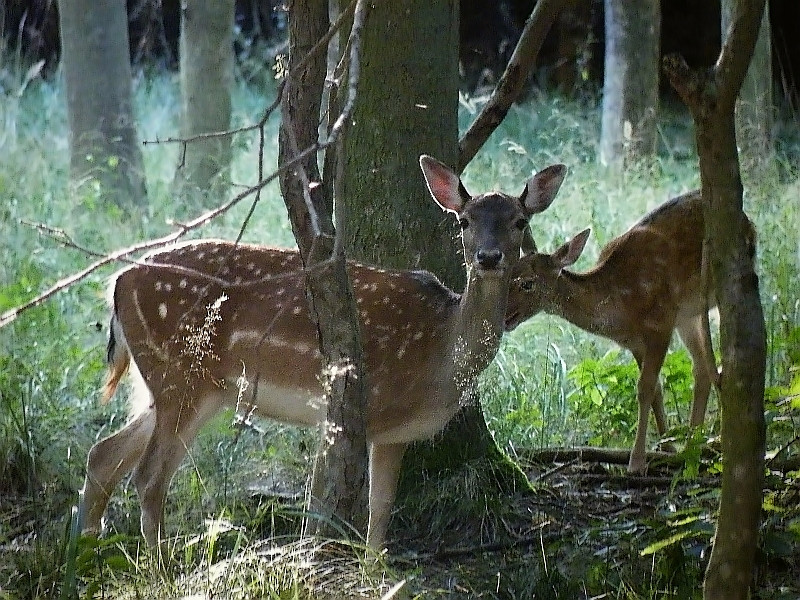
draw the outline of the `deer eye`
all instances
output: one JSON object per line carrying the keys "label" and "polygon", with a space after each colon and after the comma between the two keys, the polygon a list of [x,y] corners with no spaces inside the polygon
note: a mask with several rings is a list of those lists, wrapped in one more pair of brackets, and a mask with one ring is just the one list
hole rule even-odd
{"label": "deer eye", "polygon": [[532,280],[524,279],[526,280],[521,280],[520,284],[520,289],[523,291],[530,291],[534,288]]}
{"label": "deer eye", "polygon": [[463,218],[459,219],[459,225],[462,230],[466,230],[469,226],[469,222],[466,218]]}
{"label": "deer eye", "polygon": [[528,223],[529,222],[525,219],[521,218],[516,221],[515,225],[518,229],[522,231],[523,230],[527,227]]}

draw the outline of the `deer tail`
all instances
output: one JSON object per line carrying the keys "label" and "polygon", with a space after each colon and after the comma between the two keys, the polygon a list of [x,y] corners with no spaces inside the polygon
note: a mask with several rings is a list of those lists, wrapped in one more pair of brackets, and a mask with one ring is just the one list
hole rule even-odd
{"label": "deer tail", "polygon": [[116,314],[112,315],[109,330],[109,338],[107,348],[107,361],[109,365],[109,372],[103,390],[102,399],[102,403],[107,403],[115,392],[121,379],[128,370],[130,363],[130,353],[121,328],[116,316]]}

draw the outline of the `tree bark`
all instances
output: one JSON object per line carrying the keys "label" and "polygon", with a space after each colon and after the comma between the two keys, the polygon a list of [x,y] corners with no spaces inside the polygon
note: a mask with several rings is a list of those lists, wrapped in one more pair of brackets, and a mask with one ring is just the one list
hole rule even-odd
{"label": "tree bark", "polygon": [[[368,487],[367,452],[365,426],[365,383],[357,307],[346,269],[345,256],[336,240],[337,234],[324,188],[334,182],[321,180],[315,152],[281,175],[281,188],[306,271],[306,284],[311,316],[317,325],[320,348],[326,368],[322,375],[327,383],[327,419],[320,436],[320,447],[315,464],[307,532],[324,537],[341,537],[352,529],[362,533],[366,531]],[[328,3],[315,0],[295,0],[290,15],[290,49],[289,70],[282,105],[283,118],[279,136],[279,163],[284,164],[318,142],[318,130],[323,86],[326,72],[326,53],[324,47],[312,54],[312,49],[328,30]]]}
{"label": "tree bark", "polygon": [[[764,168],[769,163],[773,153],[772,132],[774,120],[772,81],[771,31],[768,4],[766,4],[758,35],[757,41],[749,67],[736,103],[735,115],[736,119],[736,136],[743,173],[755,177],[763,176]],[[721,5],[722,13],[721,21],[723,38],[731,23],[735,7],[734,0],[724,0]]]}
{"label": "tree bark", "polygon": [[[345,142],[340,201],[346,209],[348,255],[365,262],[399,268],[424,268],[437,274],[451,289],[462,290],[465,278],[462,253],[452,219],[435,206],[426,190],[417,157],[424,152],[454,166],[458,157],[458,76],[458,4],[453,0],[399,0],[374,4],[364,30],[362,75],[357,104]],[[398,510],[425,531],[428,517],[412,507],[426,504],[418,499],[427,492],[435,495],[441,477],[465,477],[489,463],[492,483],[480,492],[486,501],[514,490],[527,489],[527,479],[498,449],[487,428],[476,396],[434,441],[415,445],[406,453],[398,497]],[[427,536],[441,536],[443,532],[427,529]]]}
{"label": "tree bark", "polygon": [[77,193],[92,189],[93,184],[99,184],[99,196],[125,209],[140,207],[146,203],[145,179],[141,152],[137,138],[132,101],[132,76],[130,64],[126,5],[124,0],[74,0],[59,3],[59,11],[68,117],[70,132],[70,177]]}
{"label": "tree bark", "polygon": [[757,277],[754,270],[747,218],[742,209],[742,187],[736,141],[734,112],[736,100],[752,54],[764,8],[765,0],[738,0],[718,62],[710,71],[691,71],[682,59],[672,56],[665,58],[665,68],[672,84],[689,107],[695,121],[704,207],[706,243],[709,247],[710,264],[719,308],[722,358],[721,403],[723,471],[719,516],[713,549],[706,573],[703,597],[707,600],[735,600],[748,598],[758,537],[764,475],[765,429],[763,400],[766,353],[766,335]]}
{"label": "tree bark", "polygon": [[420,154],[427,153],[450,165],[456,164],[458,127],[457,116],[458,83],[456,67],[458,46],[457,3],[453,0],[403,0],[377,4],[370,13],[365,27],[363,45],[364,62],[357,104],[344,146],[346,161],[340,186],[347,216],[346,243],[350,257],[391,268],[422,268],[434,272],[448,285],[460,291],[465,281],[457,230],[452,221],[430,198],[418,162]]}
{"label": "tree bark", "polygon": [[233,83],[233,46],[234,0],[194,0],[181,4],[180,67],[181,99],[181,137],[191,140],[185,144],[176,173],[176,189],[189,206],[219,205],[219,197],[227,191],[229,183],[229,169],[231,157],[231,136],[227,135],[196,139],[204,134],[228,131],[231,123],[231,94]]}
{"label": "tree bark", "polygon": [[658,109],[658,96],[660,41],[660,0],[605,0],[605,68],[600,146],[599,157],[602,164],[617,168],[653,155],[656,148],[656,129]]}

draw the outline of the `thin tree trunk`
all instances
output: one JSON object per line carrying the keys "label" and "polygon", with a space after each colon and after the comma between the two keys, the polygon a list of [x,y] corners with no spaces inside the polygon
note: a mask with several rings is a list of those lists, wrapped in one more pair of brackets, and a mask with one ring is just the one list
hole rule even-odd
{"label": "thin tree trunk", "polygon": [[[231,97],[233,82],[233,46],[234,0],[194,0],[181,3],[180,69],[181,95],[181,137],[194,138],[199,135],[227,131],[231,123]],[[176,173],[177,190],[190,204],[216,205],[228,188],[231,153],[231,137],[227,135],[203,139],[193,139],[185,145]]]}
{"label": "thin tree trunk", "polygon": [[599,155],[602,164],[617,167],[649,157],[655,153],[658,106],[658,94],[660,42],[660,0],[605,0],[605,68],[600,146]]}
{"label": "thin tree trunk", "polygon": [[[345,266],[345,256],[336,242],[330,204],[326,200],[325,188],[332,186],[332,181],[321,181],[316,154],[312,153],[281,176],[281,188],[307,275],[306,282],[311,315],[317,325],[321,351],[327,370],[322,374],[329,387],[327,395],[327,419],[320,437],[320,447],[315,464],[307,532],[326,537],[341,537],[350,527],[362,533],[366,531],[368,490],[365,421],[365,381],[356,303]],[[282,105],[283,119],[280,132],[279,163],[283,164],[317,142],[322,94],[326,71],[326,53],[324,47],[309,57],[313,47],[328,31],[328,3],[315,0],[294,0],[290,16],[290,50],[289,71]]]}
{"label": "thin tree trunk", "polygon": [[79,195],[92,188],[94,181],[100,184],[100,197],[127,209],[143,206],[146,202],[145,180],[132,103],[132,76],[130,63],[126,5],[124,0],[73,0],[59,3],[59,9],[68,118],[70,130],[70,177]]}
{"label": "thin tree trunk", "polygon": [[711,71],[691,71],[681,58],[673,56],[665,58],[665,68],[673,85],[689,107],[695,120],[706,228],[706,237],[719,309],[722,358],[721,404],[722,422],[723,473],[719,515],[713,549],[706,573],[704,596],[705,600],[735,600],[748,598],[758,539],[764,471],[765,431],[763,398],[766,355],[766,334],[757,278],[752,259],[752,245],[742,204],[742,187],[736,141],[734,112],[736,99],[745,76],[763,14],[765,0],[738,0],[718,62]]}

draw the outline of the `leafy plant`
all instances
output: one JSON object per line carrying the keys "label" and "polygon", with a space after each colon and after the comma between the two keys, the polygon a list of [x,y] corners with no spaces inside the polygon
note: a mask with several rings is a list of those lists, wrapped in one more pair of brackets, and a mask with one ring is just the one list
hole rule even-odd
{"label": "leafy plant", "polygon": [[638,367],[630,361],[620,362],[620,351],[613,350],[598,359],[590,358],[582,361],[568,372],[568,377],[575,387],[569,397],[579,418],[590,423],[590,430],[594,432],[587,440],[589,444],[600,445],[629,444],[633,438],[638,410],[636,399],[636,383],[638,379]]}

